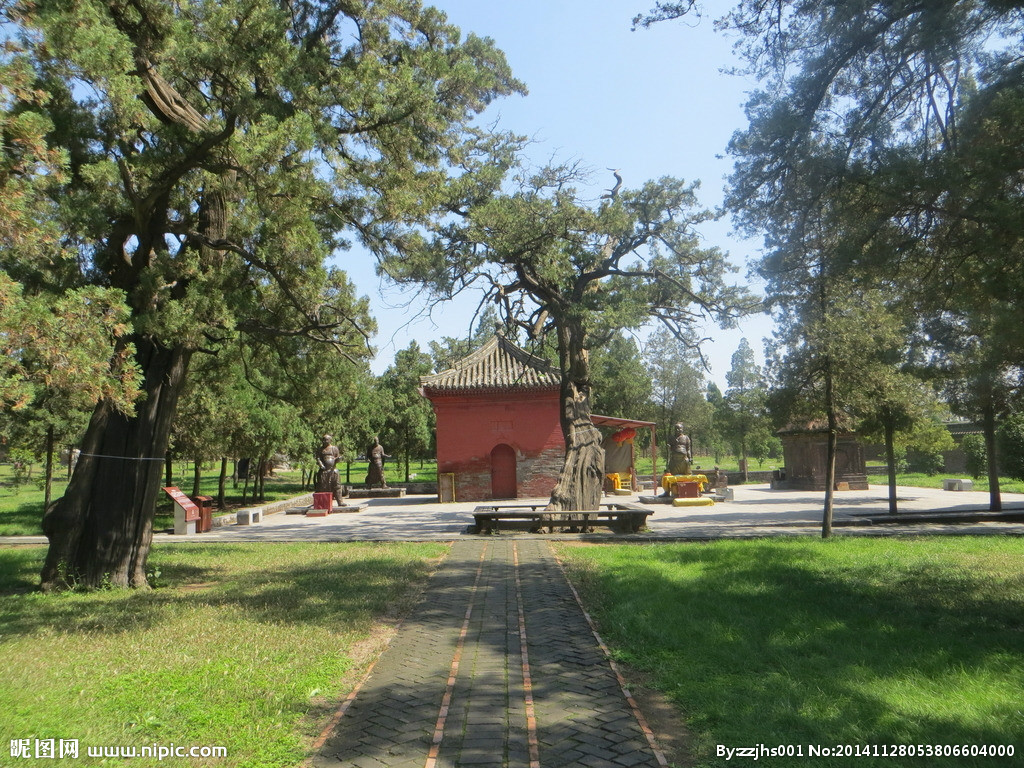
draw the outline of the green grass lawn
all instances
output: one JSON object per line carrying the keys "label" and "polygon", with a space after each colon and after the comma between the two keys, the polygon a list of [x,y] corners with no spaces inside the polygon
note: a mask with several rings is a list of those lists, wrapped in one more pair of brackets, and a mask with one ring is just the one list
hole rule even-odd
{"label": "green grass lawn", "polygon": [[[1024,766],[1024,541],[1014,538],[957,538],[911,539],[778,540],[637,546],[563,546],[559,547],[616,657],[645,673],[675,703],[692,734],[693,765],[830,766]],[[808,758],[809,745],[1016,745],[1015,757],[884,758]],[[746,747],[757,745],[803,745],[804,759],[760,757],[757,762],[716,756],[717,746]]]}
{"label": "green grass lawn", "polygon": [[[947,478],[961,476],[949,473],[934,475],[927,475],[923,473],[906,473],[897,475],[897,485],[916,487],[936,488],[941,489],[943,480]],[[1000,477],[1000,491],[1010,493],[1024,493],[1024,482],[1005,477]],[[973,493],[981,493],[988,494],[988,482],[987,477],[973,480]],[[887,485],[887,479],[885,475],[869,475],[869,482],[873,485]]]}
{"label": "green grass lawn", "polygon": [[[35,468],[32,480],[18,484],[14,484],[10,465],[0,464],[0,536],[42,535],[41,523],[44,503],[44,493],[35,482],[41,475],[39,468]],[[310,492],[301,485],[301,472],[297,470],[277,471],[265,481],[265,501],[269,502],[291,498]],[[252,482],[247,489],[243,481],[234,486],[229,477],[226,486],[226,511],[258,503],[252,499]],[[156,531],[173,527],[173,505],[166,493],[159,496],[154,527]],[[218,498],[219,464],[207,468],[201,476],[200,494]],[[414,482],[436,482],[436,462],[416,462],[409,467]],[[190,495],[193,487],[193,472],[182,463],[176,463],[172,484]],[[385,474],[389,485],[404,482],[404,465],[390,461],[385,466]],[[366,461],[352,464],[350,475],[351,484],[358,486],[365,480],[367,469]],[[64,492],[67,484],[66,469],[61,469],[53,484],[53,499],[59,498]],[[346,469],[343,464],[340,468],[342,483],[346,477]]]}
{"label": "green grass lawn", "polygon": [[[1024,541],[1013,538],[949,538],[726,541],[709,544],[558,546],[616,658],[643,671],[675,702],[692,736],[693,766],[726,766],[716,746],[811,746],[1015,744],[1014,758],[844,759],[758,759],[764,766],[1024,766]],[[15,739],[78,739],[83,756],[87,745],[177,745],[226,747],[229,756],[206,762],[163,760],[160,765],[293,766],[305,759],[311,742],[384,642],[380,622],[402,615],[445,547],[437,544],[334,544],[168,545],[155,548],[149,562],[157,588],[146,592],[107,591],[46,595],[34,591],[44,548],[0,548],[0,754]],[[18,760],[17,765],[44,766],[54,760]],[[130,760],[103,765],[140,765]],[[99,764],[82,757],[76,764]]]}
{"label": "green grass lawn", "polygon": [[79,761],[17,759],[16,766],[99,765],[99,760],[86,758],[86,746],[222,746],[229,756],[212,760],[106,760],[103,765],[217,766],[221,768],[295,766],[307,756],[311,743],[384,643],[383,623],[404,612],[445,549],[442,544],[279,544],[155,547],[148,563],[160,587],[146,592],[114,591],[44,595],[35,591],[44,548],[0,549],[0,764],[8,765],[10,740],[79,740]]}

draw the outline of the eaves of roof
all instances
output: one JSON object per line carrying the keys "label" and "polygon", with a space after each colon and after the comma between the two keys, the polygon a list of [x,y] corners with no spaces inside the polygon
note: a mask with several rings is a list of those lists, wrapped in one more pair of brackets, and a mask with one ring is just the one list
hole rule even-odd
{"label": "eaves of roof", "polygon": [[542,390],[559,389],[561,377],[543,359],[528,353],[501,336],[494,336],[480,348],[458,362],[451,369],[420,378],[421,387],[425,394],[449,394],[492,391],[498,392],[512,390]]}

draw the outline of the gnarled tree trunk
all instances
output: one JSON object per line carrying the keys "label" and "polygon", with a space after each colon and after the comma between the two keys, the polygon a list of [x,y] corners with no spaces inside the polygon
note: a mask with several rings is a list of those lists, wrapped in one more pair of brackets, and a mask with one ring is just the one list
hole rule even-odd
{"label": "gnarled tree trunk", "polygon": [[597,510],[600,504],[604,470],[604,453],[601,434],[591,421],[591,389],[588,351],[584,348],[582,330],[566,321],[558,324],[559,352],[562,372],[560,421],[566,446],[565,461],[558,481],[552,493],[547,511]]}
{"label": "gnarled tree trunk", "polygon": [[137,415],[127,418],[104,400],[95,409],[82,444],[81,454],[65,496],[53,504],[44,517],[42,528],[51,542],[42,573],[42,589],[51,590],[76,585],[86,586],[147,587],[145,565],[152,538],[152,523],[172,421],[191,354],[182,348],[168,348],[148,339],[136,338],[137,356],[144,373],[145,399],[139,403]]}

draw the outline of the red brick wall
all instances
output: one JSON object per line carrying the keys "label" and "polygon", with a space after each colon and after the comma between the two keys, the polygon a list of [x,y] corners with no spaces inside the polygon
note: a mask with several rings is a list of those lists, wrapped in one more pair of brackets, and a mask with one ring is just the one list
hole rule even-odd
{"label": "red brick wall", "polygon": [[559,421],[559,398],[557,390],[513,395],[490,394],[449,396],[434,396],[433,403],[437,419],[437,451],[438,473],[455,473],[455,494],[458,501],[491,500],[490,453],[496,446],[503,443],[510,446],[516,451],[518,498],[548,496],[554,486],[564,458],[564,444]]}

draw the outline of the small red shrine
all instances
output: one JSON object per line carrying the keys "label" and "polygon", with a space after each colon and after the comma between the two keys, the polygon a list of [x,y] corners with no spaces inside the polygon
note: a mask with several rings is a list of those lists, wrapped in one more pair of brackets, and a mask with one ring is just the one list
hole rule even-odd
{"label": "small red shrine", "polygon": [[437,456],[439,495],[441,501],[461,501],[545,497],[551,493],[563,464],[565,449],[559,418],[559,375],[542,359],[530,354],[498,334],[449,370],[421,378],[421,393],[431,401],[437,418]]}

